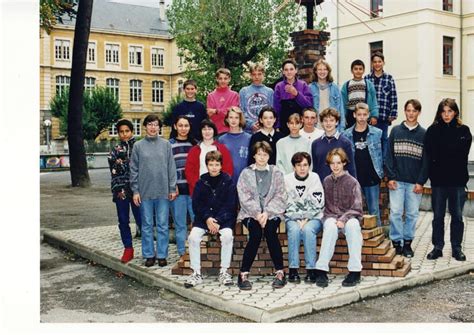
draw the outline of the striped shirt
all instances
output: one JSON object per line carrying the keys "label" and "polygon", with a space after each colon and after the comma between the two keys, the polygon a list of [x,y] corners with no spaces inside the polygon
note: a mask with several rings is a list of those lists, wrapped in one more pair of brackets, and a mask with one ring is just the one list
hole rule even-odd
{"label": "striped shirt", "polygon": [[189,140],[179,140],[175,138],[171,138],[169,141],[172,147],[172,151],[176,166],[177,172],[177,184],[179,195],[189,195],[189,190],[187,180],[186,180],[184,171],[187,158],[189,152],[193,145]]}

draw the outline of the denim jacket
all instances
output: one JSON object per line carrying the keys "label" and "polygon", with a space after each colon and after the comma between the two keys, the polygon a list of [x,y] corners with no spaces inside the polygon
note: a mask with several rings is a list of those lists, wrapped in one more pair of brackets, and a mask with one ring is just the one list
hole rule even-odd
{"label": "denim jacket", "polygon": [[[382,149],[381,142],[382,130],[368,124],[369,130],[367,136],[368,147],[370,156],[375,170],[378,176],[382,179],[384,175],[383,168]],[[355,146],[353,138],[353,132],[355,125],[345,130],[343,134],[349,139],[352,145],[352,148],[355,154]]]}
{"label": "denim jacket", "polygon": [[[339,132],[343,132],[345,127],[344,126],[346,122],[345,119],[345,115],[344,110],[342,104],[342,100],[341,93],[338,87],[335,83],[331,82],[329,85],[330,94],[329,92],[329,107],[336,109],[340,114],[340,120],[337,128]],[[313,106],[318,112],[318,116],[321,111],[319,110],[320,102],[320,91],[318,87],[316,82],[313,82],[309,85],[311,93],[313,97]]]}

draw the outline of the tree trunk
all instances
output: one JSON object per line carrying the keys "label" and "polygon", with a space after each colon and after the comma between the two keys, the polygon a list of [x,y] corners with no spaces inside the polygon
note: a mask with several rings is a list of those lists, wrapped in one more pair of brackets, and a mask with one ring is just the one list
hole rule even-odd
{"label": "tree trunk", "polygon": [[82,118],[83,108],[83,96],[86,65],[86,60],[92,13],[93,4],[93,0],[82,0],[78,2],[78,13],[76,19],[73,50],[70,91],[69,94],[68,119],[68,138],[70,161],[71,182],[73,187],[86,187],[90,186],[90,180],[88,172],[84,143]]}

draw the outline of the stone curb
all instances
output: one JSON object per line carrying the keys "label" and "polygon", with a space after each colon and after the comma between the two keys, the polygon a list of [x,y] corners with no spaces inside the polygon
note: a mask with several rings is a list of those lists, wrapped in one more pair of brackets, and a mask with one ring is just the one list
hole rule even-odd
{"label": "stone curb", "polygon": [[85,258],[122,273],[143,283],[148,286],[164,288],[185,298],[221,311],[231,313],[252,321],[270,323],[284,320],[316,311],[343,306],[368,298],[375,297],[402,289],[422,285],[438,280],[451,278],[474,270],[474,262],[470,261],[454,268],[448,268],[429,273],[425,273],[367,287],[358,287],[354,290],[340,293],[335,296],[327,297],[288,306],[284,306],[268,310],[250,306],[219,298],[192,288],[188,289],[180,282],[172,281],[168,278],[153,272],[153,269],[147,269],[132,263],[124,264],[117,258],[98,250],[92,249],[70,239],[65,238],[51,230],[43,230],[43,241],[55,246],[61,246]]}
{"label": "stone curb", "polygon": [[61,246],[81,256],[111,269],[122,272],[126,275],[139,281],[148,286],[164,288],[183,297],[218,310],[228,312],[256,322],[262,322],[262,317],[264,310],[254,307],[226,301],[198,291],[192,288],[188,289],[182,285],[171,281],[167,278],[156,274],[150,274],[141,267],[134,264],[123,264],[116,258],[114,258],[100,251],[90,249],[69,239],[64,239],[55,235],[53,231],[46,231],[45,229],[43,236],[44,241],[54,246]]}

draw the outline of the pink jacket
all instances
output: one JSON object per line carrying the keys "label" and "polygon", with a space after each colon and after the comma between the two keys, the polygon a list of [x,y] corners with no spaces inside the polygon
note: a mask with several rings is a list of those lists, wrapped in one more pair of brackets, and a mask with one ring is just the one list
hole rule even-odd
{"label": "pink jacket", "polygon": [[229,108],[233,106],[239,107],[240,101],[239,94],[228,87],[225,88],[217,88],[213,91],[207,96],[207,108],[217,109],[217,113],[210,117],[211,121],[215,123],[219,134],[223,133],[228,131],[230,129],[223,123]]}

